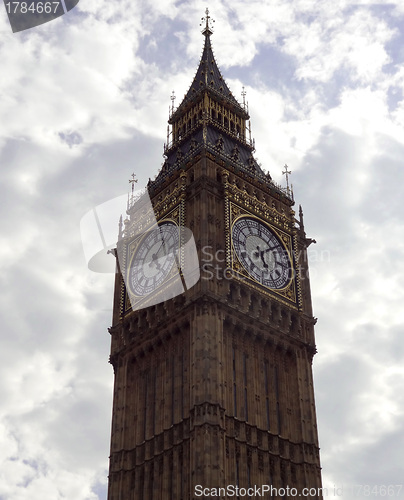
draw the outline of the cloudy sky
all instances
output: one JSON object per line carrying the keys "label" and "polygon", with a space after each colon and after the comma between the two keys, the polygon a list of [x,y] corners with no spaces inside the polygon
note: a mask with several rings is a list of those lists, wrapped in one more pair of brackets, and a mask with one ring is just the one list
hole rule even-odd
{"label": "cloudy sky", "polygon": [[[93,207],[127,192],[131,172],[136,171],[140,187],[158,172],[162,160],[171,91],[175,90],[178,103],[190,84],[198,64],[203,44],[199,23],[207,4],[198,1],[83,0],[67,15],[41,26],[13,35],[5,11],[0,5],[0,239],[1,328],[0,373],[0,500],[106,500],[113,371],[108,362],[113,276],[88,271],[82,250],[79,227],[80,218]],[[309,248],[318,351],[314,364],[317,411],[324,483],[332,497],[332,486],[404,484],[404,331],[403,322],[404,232],[402,195],[404,182],[404,4],[397,1],[306,0],[210,0],[209,6],[216,23],[212,42],[220,68],[235,96],[241,100],[242,85],[246,88],[258,160],[277,182],[286,182],[281,173],[285,162],[290,166],[296,201],[303,205],[307,235],[318,241]]]}

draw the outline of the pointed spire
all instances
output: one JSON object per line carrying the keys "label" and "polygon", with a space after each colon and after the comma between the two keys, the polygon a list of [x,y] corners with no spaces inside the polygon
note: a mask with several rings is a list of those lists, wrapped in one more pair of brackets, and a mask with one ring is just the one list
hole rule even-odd
{"label": "pointed spire", "polygon": [[236,109],[244,116],[248,114],[242,105],[240,105],[233,95],[222,76],[215,59],[213,52],[210,38],[213,33],[212,26],[214,21],[209,14],[209,10],[206,9],[205,17],[202,18],[201,26],[204,25],[202,33],[205,37],[205,42],[200,62],[196,74],[190,87],[179,106],[172,112],[169,122],[175,121],[176,117],[180,115],[182,110],[189,103],[193,101],[204,92],[206,91],[230,103],[232,107]]}
{"label": "pointed spire", "polygon": [[119,220],[118,229],[118,240],[122,239],[123,235],[123,218],[121,213]]}
{"label": "pointed spire", "polygon": [[304,228],[303,213],[302,207],[303,206],[299,205],[299,222],[301,231],[304,232]]}

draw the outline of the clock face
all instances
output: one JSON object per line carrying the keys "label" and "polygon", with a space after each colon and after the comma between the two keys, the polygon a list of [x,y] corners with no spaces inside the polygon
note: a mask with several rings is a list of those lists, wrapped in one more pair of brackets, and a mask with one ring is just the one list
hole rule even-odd
{"label": "clock face", "polygon": [[129,271],[128,281],[131,292],[138,296],[145,296],[156,290],[166,279],[176,262],[180,242],[178,226],[171,222],[163,222],[155,229],[147,233],[138,246],[132,258]]}
{"label": "clock face", "polygon": [[266,225],[255,219],[247,217],[244,217],[237,220],[233,225],[232,234],[233,247],[242,265],[251,277],[266,287],[272,289],[283,289],[290,281],[292,268],[288,252],[275,234]]}

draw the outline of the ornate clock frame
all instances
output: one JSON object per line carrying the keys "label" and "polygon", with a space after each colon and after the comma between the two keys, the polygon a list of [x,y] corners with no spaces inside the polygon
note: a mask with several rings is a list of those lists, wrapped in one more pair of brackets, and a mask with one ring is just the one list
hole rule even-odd
{"label": "ornate clock frame", "polygon": [[[226,244],[226,266],[232,269],[234,278],[247,284],[252,288],[271,297],[275,297],[281,302],[295,309],[302,309],[302,300],[300,283],[301,275],[298,264],[298,253],[297,234],[294,222],[294,211],[291,209],[289,218],[285,213],[278,212],[274,206],[269,206],[267,202],[258,199],[256,193],[253,197],[244,189],[240,189],[235,183],[229,183],[227,171],[223,170],[223,174],[225,182],[225,222]],[[232,228],[237,219],[244,216],[254,218],[268,226],[273,233],[278,237],[288,252],[293,268],[293,277],[284,289],[269,289],[258,282],[246,271],[237,256],[232,243]]]}
{"label": "ornate clock frame", "polygon": [[[159,225],[163,222],[172,222],[180,228],[184,228],[185,215],[186,203],[185,205],[186,173],[181,171],[178,181],[172,186],[170,190],[165,191],[153,204],[153,212],[146,217],[135,226],[141,231],[136,235],[131,230],[128,223],[124,237],[121,243],[120,256],[119,260],[121,268],[120,270],[123,276],[127,276],[131,258],[138,248],[146,233],[156,227],[155,220]],[[121,289],[121,315],[128,313],[132,309],[146,308],[153,298],[155,302],[156,293],[143,296],[137,296],[131,292],[124,282],[122,282]],[[156,291],[157,294],[164,293],[172,283],[173,279],[178,277],[178,269],[175,264],[162,285],[159,286]],[[182,270],[185,261],[184,248],[186,234],[180,230],[179,261],[179,266]],[[130,208],[127,215],[133,215]]]}

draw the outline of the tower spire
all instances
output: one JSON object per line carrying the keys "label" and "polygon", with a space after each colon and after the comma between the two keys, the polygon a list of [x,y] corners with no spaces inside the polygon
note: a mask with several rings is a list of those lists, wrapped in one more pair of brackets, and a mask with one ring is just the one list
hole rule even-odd
{"label": "tower spire", "polygon": [[[169,173],[175,169],[182,168],[191,157],[199,154],[199,148],[211,149],[216,155],[220,150],[220,154],[226,161],[230,161],[249,174],[264,176],[264,172],[253,156],[255,149],[255,143],[251,136],[251,124],[249,120],[248,103],[246,99],[246,90],[244,86],[241,93],[242,99],[241,103],[235,98],[222,75],[216,62],[212,46],[211,36],[213,32],[213,21],[208,8],[200,22],[201,31],[204,38],[204,44],[198,68],[188,91],[178,106],[174,106],[175,93],[172,93],[167,132],[167,143],[164,147],[164,154],[165,160],[161,171],[158,177],[158,182],[166,178]],[[290,188],[288,187],[283,193],[289,195]]]}
{"label": "tower spire", "polygon": [[206,9],[205,16],[201,18],[200,26],[203,26],[202,34],[205,36],[205,41],[202,54],[198,68],[188,91],[179,105],[171,114],[169,122],[174,122],[178,116],[202,95],[207,91],[211,94],[214,95],[244,115],[248,114],[244,108],[234,97],[222,76],[215,60],[211,44],[210,35],[213,34],[213,25],[214,21],[209,14],[209,9]]}

